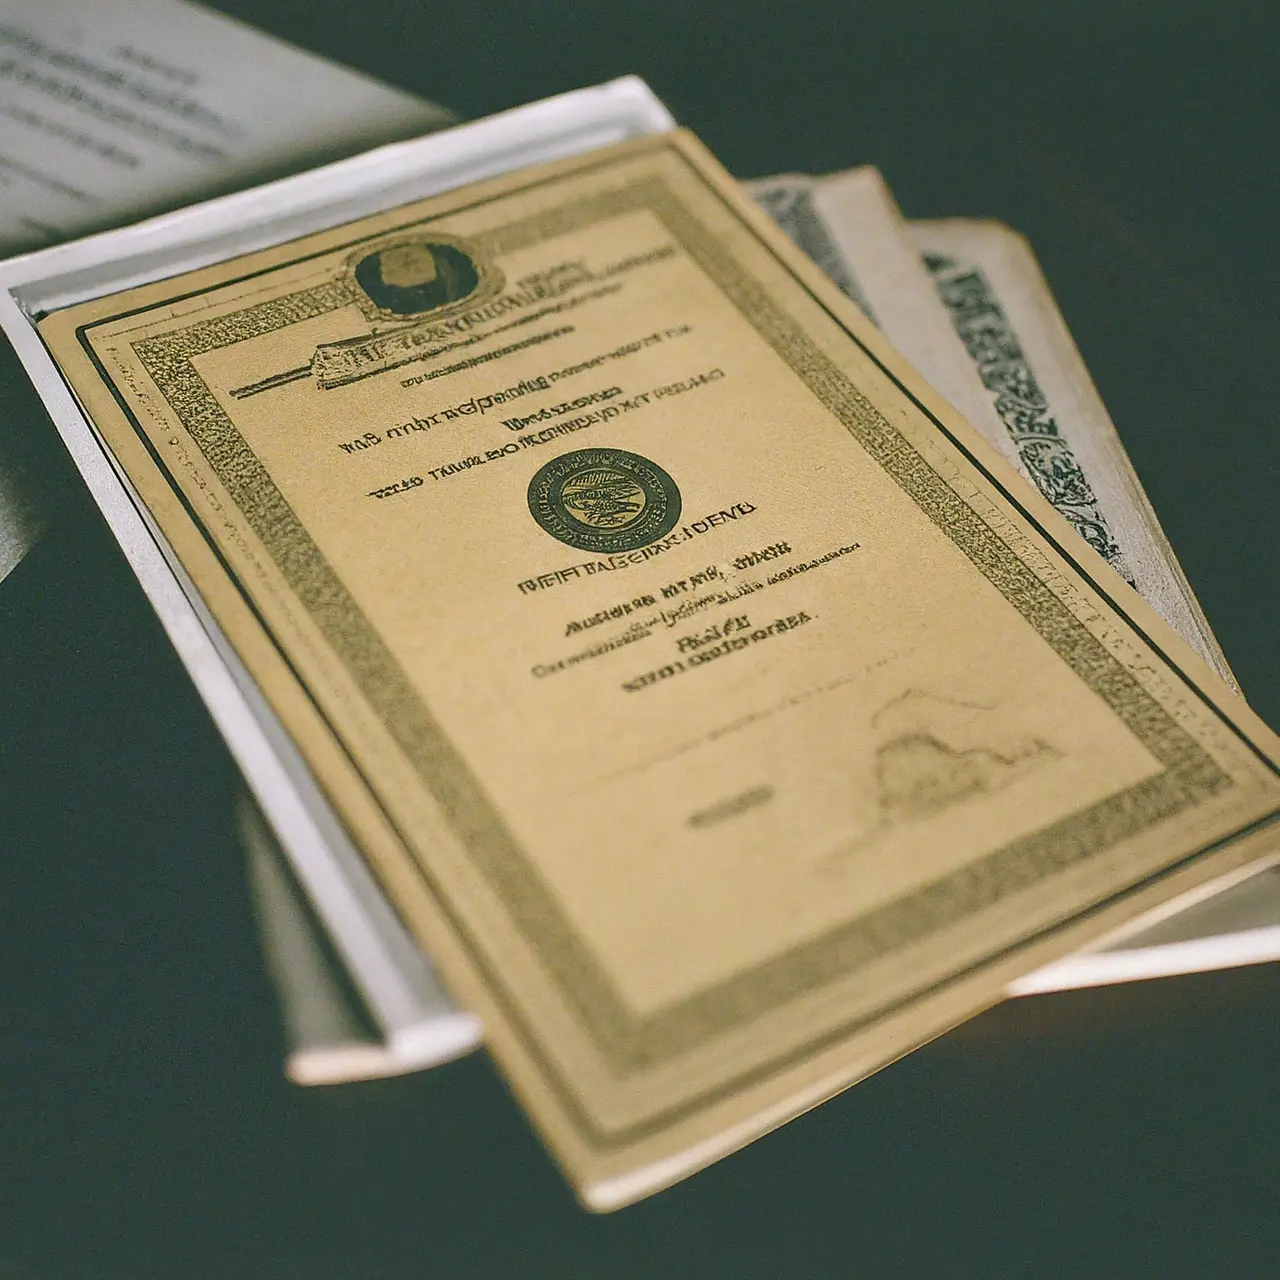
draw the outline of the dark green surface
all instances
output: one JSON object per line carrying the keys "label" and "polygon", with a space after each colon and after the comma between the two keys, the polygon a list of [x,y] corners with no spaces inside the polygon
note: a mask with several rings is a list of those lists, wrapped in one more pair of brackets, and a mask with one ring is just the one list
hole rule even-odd
{"label": "dark green surface", "polygon": [[[1270,1277],[1280,1274],[1278,967],[1021,1002],[989,1014],[682,1186],[607,1219],[581,1214],[482,1056],[411,1080],[307,1093],[282,1082],[282,1046],[230,827],[231,764],[95,512],[54,456],[59,527],[0,590],[0,947],[0,1277],[618,1277]],[[994,214],[1029,234],[1169,534],[1253,703],[1280,724],[1276,602],[1280,595],[1275,288],[1277,23],[1258,6],[1010,4],[872,6],[476,4],[243,3],[220,6],[273,31],[474,115],[630,70],[639,71],[741,176],[878,161],[910,214]],[[31,412],[4,369],[3,413]]]}

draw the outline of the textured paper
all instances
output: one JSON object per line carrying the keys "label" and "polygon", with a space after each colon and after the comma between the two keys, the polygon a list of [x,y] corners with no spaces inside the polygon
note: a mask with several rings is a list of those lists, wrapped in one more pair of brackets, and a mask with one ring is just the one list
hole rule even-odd
{"label": "textured paper", "polygon": [[449,112],[183,0],[0,0],[0,256],[37,248],[339,157],[370,146],[430,131],[452,121]]}
{"label": "textured paper", "polygon": [[898,351],[990,441],[1016,462],[1015,450],[1005,447],[1006,437],[1002,423],[938,295],[894,199],[880,172],[872,166],[862,166],[819,177],[789,173],[745,183],[748,193],[879,328]]}
{"label": "textured paper", "polygon": [[1053,506],[1233,687],[1237,684],[1080,357],[1027,242],[1013,230],[990,220],[957,219],[904,222],[879,172],[869,165],[823,176],[779,175],[745,184],[753,198],[943,395],[1043,493]]}
{"label": "textured paper", "polygon": [[1001,436],[1018,467],[1066,519],[1234,688],[1235,677],[1172,548],[1066,326],[1028,242],[1009,227],[991,220],[950,219],[909,223],[908,232],[926,262],[942,299],[998,414]]}
{"label": "textured paper", "polygon": [[483,1016],[491,1050],[588,1204],[614,1208],[719,1157],[996,999],[1008,982],[1174,896],[1275,855],[1276,741],[1240,701],[883,341],[686,134],[675,133],[514,175],[49,317],[40,329],[99,429],[410,923],[467,1006]]}

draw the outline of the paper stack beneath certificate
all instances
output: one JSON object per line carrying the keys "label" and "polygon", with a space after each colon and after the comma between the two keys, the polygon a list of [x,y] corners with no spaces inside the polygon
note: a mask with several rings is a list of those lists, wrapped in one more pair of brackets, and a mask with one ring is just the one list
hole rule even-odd
{"label": "paper stack beneath certificate", "polygon": [[[1013,468],[635,80],[524,108],[127,230],[0,265],[0,317],[358,987],[385,1010],[412,1001],[408,954],[432,956],[586,1205],[614,1209],[694,1172],[989,1005],[1026,974],[1253,874],[1280,856],[1280,745],[1229,684],[1132,588],[1140,567],[1090,538]],[[973,244],[945,227],[920,230],[944,300]],[[1034,449],[1011,447],[1034,475]]]}

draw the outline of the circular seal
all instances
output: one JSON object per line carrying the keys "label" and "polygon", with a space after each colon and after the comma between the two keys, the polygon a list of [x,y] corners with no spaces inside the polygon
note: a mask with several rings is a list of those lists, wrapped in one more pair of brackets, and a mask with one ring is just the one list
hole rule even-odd
{"label": "circular seal", "polygon": [[533,477],[528,488],[528,505],[533,518],[545,532],[575,549],[607,554],[634,550],[650,544],[670,532],[677,522],[682,508],[679,490],[671,478],[660,466],[636,454],[612,448],[587,448],[561,455],[543,466]]}
{"label": "circular seal", "polygon": [[445,316],[474,308],[496,296],[504,285],[502,274],[479,248],[461,239],[435,232],[411,231],[361,245],[346,261],[347,280],[359,305],[370,320],[404,321]]}

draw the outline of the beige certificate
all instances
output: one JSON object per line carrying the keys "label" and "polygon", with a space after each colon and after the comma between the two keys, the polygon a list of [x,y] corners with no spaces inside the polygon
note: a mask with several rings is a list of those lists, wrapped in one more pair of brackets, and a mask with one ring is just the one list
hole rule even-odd
{"label": "beige certificate", "polygon": [[845,1086],[995,999],[1009,981],[1165,900],[1272,854],[1279,794],[1275,738],[740,195],[694,139],[674,133],[503,178],[46,318],[41,331],[117,458],[412,927],[465,1003],[483,1015],[492,1052],[588,1204],[612,1208],[687,1174]]}

